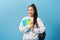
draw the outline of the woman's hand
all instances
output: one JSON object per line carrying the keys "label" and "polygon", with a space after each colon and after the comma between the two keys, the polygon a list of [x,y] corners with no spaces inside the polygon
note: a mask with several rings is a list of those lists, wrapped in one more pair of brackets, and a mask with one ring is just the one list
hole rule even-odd
{"label": "woman's hand", "polygon": [[30,25],[30,30],[32,31],[34,28],[34,24],[32,22]]}

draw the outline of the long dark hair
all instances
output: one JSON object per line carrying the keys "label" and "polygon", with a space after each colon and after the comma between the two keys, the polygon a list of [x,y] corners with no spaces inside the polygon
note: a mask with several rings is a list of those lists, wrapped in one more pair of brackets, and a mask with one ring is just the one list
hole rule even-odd
{"label": "long dark hair", "polygon": [[35,4],[32,4],[28,7],[33,7],[33,8],[35,12],[34,12],[33,17],[34,19],[33,18],[33,23],[34,25],[37,24],[37,19],[38,15],[37,10]]}

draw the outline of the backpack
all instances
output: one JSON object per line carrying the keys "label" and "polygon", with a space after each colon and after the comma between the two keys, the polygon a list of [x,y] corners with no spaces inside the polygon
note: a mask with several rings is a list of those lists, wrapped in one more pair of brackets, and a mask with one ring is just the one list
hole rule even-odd
{"label": "backpack", "polygon": [[[38,36],[39,40],[44,40],[46,35],[46,32],[45,32],[41,34],[38,34]],[[36,22],[37,28],[39,28],[37,23]]]}

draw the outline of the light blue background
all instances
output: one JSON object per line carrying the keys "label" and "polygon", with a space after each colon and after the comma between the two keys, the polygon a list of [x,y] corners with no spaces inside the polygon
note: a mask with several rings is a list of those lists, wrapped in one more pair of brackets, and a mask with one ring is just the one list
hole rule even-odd
{"label": "light blue background", "polygon": [[22,37],[23,33],[19,32],[19,28],[18,30],[19,24],[20,22],[23,17],[28,15],[27,12],[27,7],[31,4],[33,3],[36,4],[39,16],[43,21],[46,27],[46,39],[44,40],[60,40],[60,0],[0,0],[0,40],[22,40]]}

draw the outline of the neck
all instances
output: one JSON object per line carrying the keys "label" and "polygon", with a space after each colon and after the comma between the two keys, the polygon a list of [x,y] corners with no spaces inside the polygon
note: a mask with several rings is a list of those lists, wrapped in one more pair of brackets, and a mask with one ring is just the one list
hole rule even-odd
{"label": "neck", "polygon": [[34,17],[32,16],[28,16],[32,18]]}
{"label": "neck", "polygon": [[28,16],[31,17],[33,18],[33,15],[30,15],[32,16]]}

